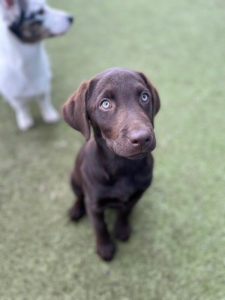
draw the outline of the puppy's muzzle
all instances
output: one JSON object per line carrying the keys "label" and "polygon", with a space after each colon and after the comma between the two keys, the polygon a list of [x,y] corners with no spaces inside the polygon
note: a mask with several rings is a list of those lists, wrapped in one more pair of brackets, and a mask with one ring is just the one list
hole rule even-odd
{"label": "puppy's muzzle", "polygon": [[153,150],[155,148],[156,144],[156,142],[154,134],[148,129],[136,129],[129,132],[128,137],[130,144],[131,149],[132,147],[132,151],[138,154],[139,153],[146,153]]}

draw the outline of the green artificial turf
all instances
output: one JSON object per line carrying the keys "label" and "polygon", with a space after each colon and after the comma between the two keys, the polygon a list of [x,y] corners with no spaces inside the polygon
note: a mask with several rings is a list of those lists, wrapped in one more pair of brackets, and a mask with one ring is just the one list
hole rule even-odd
{"label": "green artificial turf", "polygon": [[[30,132],[22,133],[17,130],[13,113],[5,102],[0,101],[0,300],[7,300],[71,300],[225,300],[225,146],[225,88],[225,0],[172,0],[168,1],[138,0],[109,1],[97,0],[77,0],[67,1],[54,0],[50,3],[76,14],[76,24],[66,36],[46,42],[54,75],[52,90],[53,103],[59,108],[84,79],[88,79],[104,69],[114,66],[125,67],[145,72],[158,88],[163,104],[156,121],[158,144],[154,154],[156,160],[153,185],[145,194],[132,215],[133,233],[129,242],[124,244],[117,242],[117,253],[113,262],[104,264],[95,253],[94,236],[89,222],[86,217],[77,225],[70,223],[67,217],[67,210],[73,202],[73,196],[68,181],[75,155],[84,141],[83,137],[62,122],[51,127],[42,123],[38,110],[33,106],[37,125]],[[109,212],[109,221],[113,218]]]}

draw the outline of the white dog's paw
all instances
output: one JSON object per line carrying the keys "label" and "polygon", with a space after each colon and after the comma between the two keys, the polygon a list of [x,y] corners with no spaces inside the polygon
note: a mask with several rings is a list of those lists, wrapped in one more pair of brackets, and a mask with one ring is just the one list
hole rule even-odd
{"label": "white dog's paw", "polygon": [[32,118],[29,114],[25,113],[18,113],[16,116],[18,128],[23,131],[25,131],[31,128],[34,124],[34,122]]}
{"label": "white dog's paw", "polygon": [[49,108],[44,111],[42,111],[42,115],[43,119],[46,123],[55,123],[59,121],[60,120],[60,116],[58,112],[52,107],[50,108]]}

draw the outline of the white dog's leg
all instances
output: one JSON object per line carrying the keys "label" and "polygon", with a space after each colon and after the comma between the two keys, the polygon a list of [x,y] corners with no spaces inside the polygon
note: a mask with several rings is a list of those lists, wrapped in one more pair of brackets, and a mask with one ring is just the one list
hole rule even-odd
{"label": "white dog's leg", "polygon": [[43,119],[46,123],[55,123],[59,121],[60,120],[60,116],[56,109],[52,106],[51,102],[50,95],[51,94],[47,93],[41,97],[37,100],[38,106],[39,104],[40,109]]}
{"label": "white dog's leg", "polygon": [[27,103],[22,103],[19,101],[10,101],[9,103],[13,109],[15,113],[16,117],[17,124],[19,129],[23,131],[25,131],[31,128],[34,124],[34,122],[28,106]]}

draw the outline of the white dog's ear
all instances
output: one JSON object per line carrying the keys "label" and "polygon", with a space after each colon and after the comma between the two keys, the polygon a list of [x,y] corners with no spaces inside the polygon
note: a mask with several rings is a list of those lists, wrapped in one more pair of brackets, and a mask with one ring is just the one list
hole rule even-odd
{"label": "white dog's ear", "polygon": [[21,6],[19,7],[24,7],[26,4],[26,0],[1,0],[1,2],[5,3],[6,7],[10,8],[16,5]]}
{"label": "white dog's ear", "polygon": [[10,7],[11,5],[12,7],[15,1],[14,0],[3,0],[3,3],[5,1],[5,3]]}
{"label": "white dog's ear", "polygon": [[16,21],[21,15],[21,12],[26,10],[26,6],[27,4],[26,0],[0,0],[1,5],[3,14],[3,17],[7,24],[10,25]]}
{"label": "white dog's ear", "polygon": [[10,25],[18,19],[21,13],[20,5],[18,0],[1,0],[1,5],[3,16],[4,19],[7,24]]}

